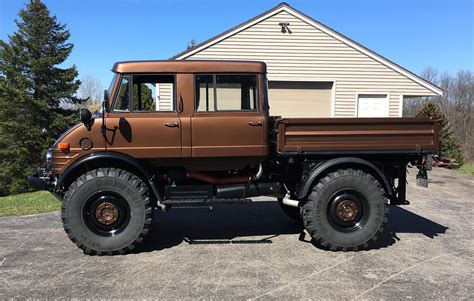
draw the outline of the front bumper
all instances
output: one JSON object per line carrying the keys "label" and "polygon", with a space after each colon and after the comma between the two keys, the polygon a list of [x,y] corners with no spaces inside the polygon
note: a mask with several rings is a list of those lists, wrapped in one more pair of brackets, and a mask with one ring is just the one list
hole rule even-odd
{"label": "front bumper", "polygon": [[53,191],[54,186],[55,184],[54,177],[51,172],[51,171],[44,168],[40,169],[38,172],[32,175],[27,177],[28,182],[28,186],[33,190],[35,191],[40,190],[46,190]]}

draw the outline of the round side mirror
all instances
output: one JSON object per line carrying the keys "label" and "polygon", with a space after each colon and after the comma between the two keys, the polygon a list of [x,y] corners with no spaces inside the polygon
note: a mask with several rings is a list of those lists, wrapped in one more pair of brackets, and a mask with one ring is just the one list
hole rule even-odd
{"label": "round side mirror", "polygon": [[91,127],[92,114],[89,110],[85,108],[81,108],[80,111],[80,116],[82,123],[86,126],[89,131]]}

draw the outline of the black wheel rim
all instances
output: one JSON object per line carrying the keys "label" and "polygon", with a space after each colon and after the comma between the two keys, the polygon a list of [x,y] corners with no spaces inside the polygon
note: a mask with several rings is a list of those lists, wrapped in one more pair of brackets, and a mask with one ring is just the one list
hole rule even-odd
{"label": "black wheel rim", "polygon": [[124,230],[127,227],[131,217],[130,208],[126,199],[117,193],[109,191],[100,191],[90,196],[86,201],[82,211],[83,220],[88,229],[94,233],[101,236],[113,236],[118,234]]}
{"label": "black wheel rim", "polygon": [[366,222],[369,215],[369,208],[367,200],[360,192],[353,190],[344,190],[338,192],[332,196],[328,204],[328,219],[332,227],[338,231],[343,232],[353,232],[361,229]]}

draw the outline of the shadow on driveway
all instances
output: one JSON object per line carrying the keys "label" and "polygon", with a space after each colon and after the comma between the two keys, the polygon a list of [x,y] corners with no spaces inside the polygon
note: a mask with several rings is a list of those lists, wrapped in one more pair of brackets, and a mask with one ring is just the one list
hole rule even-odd
{"label": "shadow on driveway", "polygon": [[[300,225],[282,213],[277,201],[257,201],[252,203],[243,205],[227,205],[215,206],[212,211],[205,207],[201,208],[174,208],[165,213],[155,211],[154,220],[150,234],[142,244],[137,248],[135,252],[148,252],[173,247],[184,242],[191,244],[237,244],[272,243],[272,238],[279,235],[300,234],[300,241],[311,242]],[[370,249],[377,249],[389,246],[400,240],[397,233],[420,233],[432,239],[441,234],[445,233],[448,228],[398,206],[390,206],[389,220],[384,234],[374,243]]]}

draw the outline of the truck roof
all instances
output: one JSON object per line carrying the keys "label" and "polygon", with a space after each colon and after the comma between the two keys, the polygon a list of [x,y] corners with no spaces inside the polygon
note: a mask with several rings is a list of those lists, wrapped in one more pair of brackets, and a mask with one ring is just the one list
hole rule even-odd
{"label": "truck roof", "polygon": [[112,71],[118,73],[161,73],[165,72],[176,73],[225,73],[266,73],[266,65],[264,62],[250,61],[236,61],[214,60],[192,60],[186,61],[164,60],[150,60],[148,61],[130,61],[118,62],[114,64]]}

